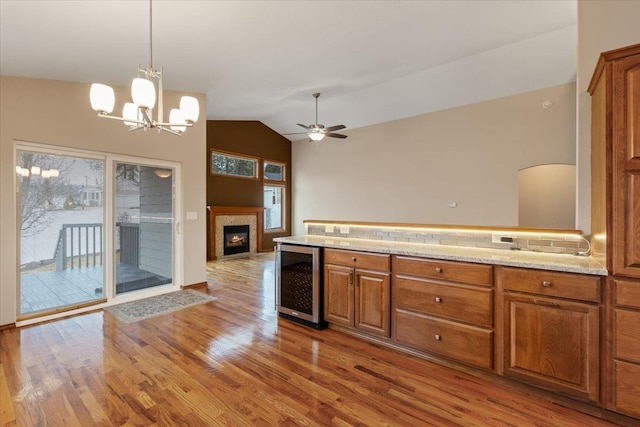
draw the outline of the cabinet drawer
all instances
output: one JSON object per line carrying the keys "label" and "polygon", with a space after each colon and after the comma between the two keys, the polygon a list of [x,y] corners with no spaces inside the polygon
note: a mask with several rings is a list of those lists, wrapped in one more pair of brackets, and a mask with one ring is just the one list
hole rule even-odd
{"label": "cabinet drawer", "polygon": [[493,281],[493,267],[489,265],[433,260],[400,256],[394,256],[393,263],[393,268],[395,273],[401,275],[408,275],[452,281],[471,284],[491,286]]}
{"label": "cabinet drawer", "polygon": [[342,250],[330,249],[326,249],[324,252],[324,259],[325,263],[336,264],[357,268],[384,271],[390,271],[390,255],[376,254]]}
{"label": "cabinet drawer", "polygon": [[511,290],[572,299],[585,301],[600,302],[600,278],[596,276],[581,275],[568,273],[560,273],[545,271],[503,267],[503,288],[506,290]]}
{"label": "cabinet drawer", "polygon": [[491,289],[449,284],[436,283],[417,278],[395,277],[393,285],[393,295],[392,299],[394,307],[427,315],[440,316],[488,327],[492,328],[492,301],[493,293]]}
{"label": "cabinet drawer", "polygon": [[640,407],[638,404],[638,396],[640,396],[640,365],[619,361],[614,361],[615,381],[615,410],[626,413],[635,417],[640,417]]}
{"label": "cabinet drawer", "polygon": [[619,306],[624,306],[633,308],[640,309],[640,282],[623,281],[617,280],[615,282],[616,287],[615,300],[615,304]]}
{"label": "cabinet drawer", "polygon": [[442,355],[469,364],[488,369],[492,369],[492,341],[493,331],[430,317],[398,309],[394,312],[393,327],[393,337],[396,342],[417,349]]}
{"label": "cabinet drawer", "polygon": [[634,362],[640,363],[640,312],[626,310],[614,309],[615,325],[615,343],[614,348],[615,350],[614,357],[622,358]]}

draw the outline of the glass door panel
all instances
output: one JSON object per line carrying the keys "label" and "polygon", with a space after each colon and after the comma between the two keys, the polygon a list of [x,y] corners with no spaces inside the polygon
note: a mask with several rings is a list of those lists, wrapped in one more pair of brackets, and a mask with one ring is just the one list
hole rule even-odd
{"label": "glass door panel", "polygon": [[115,262],[116,294],[165,285],[173,282],[174,225],[173,170],[169,168],[160,168],[128,163],[115,163],[115,182]]}
{"label": "glass door panel", "polygon": [[62,307],[72,307],[103,299],[103,284],[104,280],[103,257],[104,190],[103,183],[105,161],[64,155],[55,155],[26,150],[18,150],[16,172],[19,189],[18,206],[20,262],[19,286],[20,292],[19,316],[40,312],[53,311]]}

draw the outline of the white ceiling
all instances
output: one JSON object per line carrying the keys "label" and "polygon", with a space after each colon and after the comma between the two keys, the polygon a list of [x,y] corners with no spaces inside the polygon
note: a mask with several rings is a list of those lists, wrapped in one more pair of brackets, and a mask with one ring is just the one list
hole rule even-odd
{"label": "white ceiling", "polygon": [[[260,120],[279,133],[298,132],[296,122],[311,124],[314,120],[313,92],[322,92],[319,104],[319,121],[327,126],[344,122],[348,129],[574,81],[576,64],[576,0],[532,1],[218,1],[156,0],[153,4],[153,66],[164,68],[164,84],[167,89],[207,93],[207,119]],[[128,86],[139,65],[147,65],[149,53],[147,0],[83,0],[0,0],[0,74],[5,75],[84,82],[97,82]]]}

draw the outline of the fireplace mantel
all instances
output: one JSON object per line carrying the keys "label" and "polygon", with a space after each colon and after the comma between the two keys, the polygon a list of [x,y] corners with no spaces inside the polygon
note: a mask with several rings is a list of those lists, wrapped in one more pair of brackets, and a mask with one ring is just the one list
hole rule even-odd
{"label": "fireplace mantel", "polygon": [[217,259],[216,250],[216,229],[218,217],[223,216],[256,216],[256,246],[257,252],[262,252],[263,222],[263,207],[233,207],[207,206],[209,217],[209,248],[208,259],[213,260]]}

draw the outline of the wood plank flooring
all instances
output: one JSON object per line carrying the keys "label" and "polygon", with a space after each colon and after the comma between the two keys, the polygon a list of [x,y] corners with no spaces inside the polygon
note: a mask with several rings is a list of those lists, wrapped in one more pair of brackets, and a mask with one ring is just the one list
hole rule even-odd
{"label": "wood plank flooring", "polygon": [[273,253],[248,258],[208,263],[208,287],[202,291],[217,296],[217,300],[161,316],[129,324],[120,323],[108,313],[99,311],[33,326],[0,331],[0,424],[4,426],[323,426],[611,426],[616,425],[555,404],[512,386],[499,384],[390,349],[362,341],[333,330],[316,331],[282,320],[278,321],[274,309],[274,270]]}

